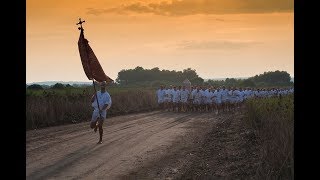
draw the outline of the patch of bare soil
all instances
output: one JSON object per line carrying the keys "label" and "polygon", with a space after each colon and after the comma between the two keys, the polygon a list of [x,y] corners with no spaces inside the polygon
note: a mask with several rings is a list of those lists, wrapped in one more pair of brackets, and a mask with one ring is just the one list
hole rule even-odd
{"label": "patch of bare soil", "polygon": [[97,146],[98,134],[89,128],[89,122],[48,128],[37,130],[27,131],[26,164],[26,179],[207,179],[221,178],[232,179],[249,179],[254,177],[257,163],[258,145],[256,144],[252,135],[244,125],[239,114],[227,113],[217,115],[213,113],[185,113],[157,112],[144,113],[108,118],[104,125],[104,142]]}
{"label": "patch of bare soil", "polygon": [[259,146],[256,141],[253,134],[244,124],[242,115],[232,113],[228,114],[217,115],[207,114],[208,118],[206,122],[194,122],[191,126],[195,127],[192,132],[176,140],[172,147],[167,151],[166,155],[155,161],[139,168],[122,177],[122,179],[254,179],[259,160],[258,161]]}

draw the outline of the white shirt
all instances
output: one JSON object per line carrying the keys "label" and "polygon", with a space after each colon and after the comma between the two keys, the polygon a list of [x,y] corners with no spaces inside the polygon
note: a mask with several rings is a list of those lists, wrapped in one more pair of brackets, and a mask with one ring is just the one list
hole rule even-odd
{"label": "white shirt", "polygon": [[214,92],[207,90],[209,91],[205,91],[205,96],[207,104],[208,103],[212,103],[213,93]]}
{"label": "white shirt", "polygon": [[258,97],[260,97],[260,95],[259,91],[254,91],[254,94]]}
{"label": "white shirt", "polygon": [[[108,108],[106,109],[109,109],[110,108],[112,103],[111,98],[108,92],[106,91],[103,93],[100,92],[102,91],[98,91],[97,94],[99,105],[100,109],[102,109],[102,107],[106,104],[108,104]],[[92,104],[92,108],[93,106],[95,110],[98,110],[98,105],[96,97],[95,98],[95,99],[93,103]]]}
{"label": "white shirt", "polygon": [[228,92],[229,92],[226,88],[225,90],[221,89],[220,91],[221,91],[222,100],[224,100],[228,98]]}
{"label": "white shirt", "polygon": [[202,94],[200,90],[198,93],[197,89],[194,93],[194,102],[199,104],[200,103],[201,103]]}
{"label": "white shirt", "polygon": [[227,98],[229,99],[233,99],[234,98],[233,91],[234,90],[229,90],[227,94]]}
{"label": "white shirt", "polygon": [[239,95],[240,97],[240,91],[236,89],[236,90],[233,91],[233,95],[232,95],[234,99],[239,100],[240,99]]}
{"label": "white shirt", "polygon": [[166,99],[171,100],[172,96],[172,90],[171,89],[167,89],[166,91],[165,89],[165,95]]}
{"label": "white shirt", "polygon": [[175,90],[177,91],[173,90],[172,93],[172,101],[175,102],[179,102],[180,98],[180,94],[179,90]]}
{"label": "white shirt", "polygon": [[220,102],[222,98],[222,95],[221,90],[217,91],[219,90],[215,90],[213,94],[214,98],[214,99],[216,102]]}
{"label": "white shirt", "polygon": [[194,95],[196,91],[196,89],[193,89],[190,94],[190,99],[194,99]]}
{"label": "white shirt", "polygon": [[181,90],[180,93],[180,97],[182,102],[187,102],[189,94],[189,92],[186,88],[185,90]]}
{"label": "white shirt", "polygon": [[244,98],[245,96],[245,95],[244,91],[239,91],[239,96],[238,97],[241,102]]}
{"label": "white shirt", "polygon": [[157,90],[157,92],[158,101],[160,101],[160,102],[164,100],[165,94],[166,93],[165,90],[162,90],[161,89]]}

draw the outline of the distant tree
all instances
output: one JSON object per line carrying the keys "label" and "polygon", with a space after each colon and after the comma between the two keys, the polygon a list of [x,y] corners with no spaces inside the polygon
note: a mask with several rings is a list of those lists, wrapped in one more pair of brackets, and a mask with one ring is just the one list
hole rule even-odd
{"label": "distant tree", "polygon": [[191,84],[196,85],[203,85],[204,81],[205,80],[200,77],[195,77],[197,78],[190,79]]}
{"label": "distant tree", "polygon": [[232,86],[233,87],[238,85],[238,80],[237,80],[234,78],[226,78],[225,83],[226,86]]}
{"label": "distant tree", "polygon": [[27,89],[34,90],[43,90],[44,89],[41,85],[37,84],[31,84],[33,85],[29,85],[27,88]]}
{"label": "distant tree", "polygon": [[212,85],[208,82],[203,82],[202,86],[203,85],[205,86],[209,86]]}
{"label": "distant tree", "polygon": [[138,71],[143,71],[145,69],[142,67],[138,66],[133,70]]}
{"label": "distant tree", "polygon": [[[191,68],[183,69],[183,71],[167,70],[161,70],[157,67],[150,69],[145,69],[140,66],[138,66],[133,69],[124,69],[119,72],[115,82],[120,86],[126,85],[133,86],[159,86],[164,81],[166,86],[170,84],[175,85],[181,85],[184,80],[187,79],[194,85],[203,85],[205,80],[201,78],[194,69]],[[290,81],[290,76],[287,72],[283,71],[277,71],[273,72],[268,72],[245,79],[226,78],[226,80],[219,80],[221,81],[213,80],[208,80],[205,84],[217,87],[222,86],[233,87],[246,86],[250,87],[259,86],[288,86],[293,84]]]}
{"label": "distant tree", "polygon": [[210,83],[208,84],[214,87],[219,87],[225,85],[225,81],[223,80],[209,80],[206,82]]}
{"label": "distant tree", "polygon": [[[118,73],[118,78],[117,76],[116,82],[120,84],[120,85],[141,84],[141,82],[153,81],[170,82],[173,84],[182,84],[183,80],[187,79],[191,80],[192,79],[199,78],[199,77],[196,72],[196,71],[190,68],[184,69],[183,71],[167,70],[161,70],[157,67],[150,69],[145,69],[139,66],[135,67],[137,68],[132,69],[122,70]],[[142,84],[146,84],[147,83],[142,83]]]}
{"label": "distant tree", "polygon": [[50,88],[53,89],[62,89],[66,87],[61,83],[57,83],[55,84]]}
{"label": "distant tree", "polygon": [[154,67],[156,68],[152,68],[151,71],[155,72],[159,72],[160,71],[158,67]]}
{"label": "distant tree", "polygon": [[240,86],[245,87],[255,87],[256,85],[252,79],[246,79],[242,81],[241,80]]}
{"label": "distant tree", "polygon": [[267,72],[262,73],[264,74],[257,75],[251,78],[257,84],[262,84],[266,86],[269,85],[289,85],[290,83],[291,77],[290,79],[290,74],[285,71],[277,71],[279,70],[272,72],[271,71]]}
{"label": "distant tree", "polygon": [[196,74],[196,70],[189,68],[185,69],[183,71],[183,76],[188,79],[191,80],[189,79],[193,79],[199,77],[197,73]]}
{"label": "distant tree", "polygon": [[157,88],[161,86],[162,85],[164,85],[164,83],[160,81],[155,81],[151,83],[151,87],[156,87]]}
{"label": "distant tree", "polygon": [[73,88],[73,86],[69,84],[68,84],[64,87],[69,88]]}

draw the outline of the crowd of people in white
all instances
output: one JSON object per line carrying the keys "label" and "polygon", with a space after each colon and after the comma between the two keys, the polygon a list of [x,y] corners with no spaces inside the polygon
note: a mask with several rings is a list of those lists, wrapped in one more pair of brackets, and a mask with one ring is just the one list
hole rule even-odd
{"label": "crowd of people in white", "polygon": [[210,111],[218,113],[222,111],[233,111],[238,108],[241,108],[243,104],[247,99],[254,98],[259,98],[280,97],[294,93],[294,87],[288,88],[235,88],[237,87],[225,88],[224,86],[216,88],[211,86],[212,87],[199,86],[195,87],[191,86],[189,90],[184,86],[180,86],[176,87],[171,85],[170,87],[166,87],[162,86],[157,91],[157,97],[159,106],[162,110],[183,112],[190,111]]}

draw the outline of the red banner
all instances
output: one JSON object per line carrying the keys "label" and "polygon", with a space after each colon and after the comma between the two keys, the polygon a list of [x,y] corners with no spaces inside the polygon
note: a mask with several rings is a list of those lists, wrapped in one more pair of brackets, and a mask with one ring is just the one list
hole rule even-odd
{"label": "red banner", "polygon": [[93,79],[99,82],[105,81],[108,83],[114,82],[113,81],[113,80],[105,74],[97,58],[88,43],[88,40],[84,38],[83,29],[81,29],[78,45],[80,56],[84,71],[89,80],[91,80]]}

